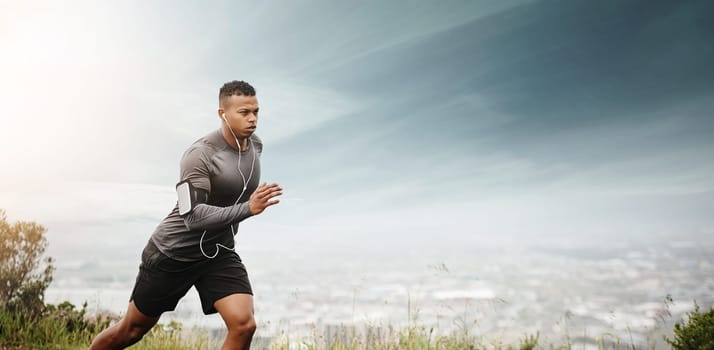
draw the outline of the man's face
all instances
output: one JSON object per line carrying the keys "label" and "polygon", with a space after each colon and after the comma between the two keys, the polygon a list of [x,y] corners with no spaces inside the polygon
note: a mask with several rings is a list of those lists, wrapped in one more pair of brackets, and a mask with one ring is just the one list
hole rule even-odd
{"label": "man's face", "polygon": [[257,126],[259,108],[256,96],[232,95],[222,100],[220,112],[225,113],[225,117],[230,125],[231,128],[236,135],[243,138],[248,137],[254,132]]}

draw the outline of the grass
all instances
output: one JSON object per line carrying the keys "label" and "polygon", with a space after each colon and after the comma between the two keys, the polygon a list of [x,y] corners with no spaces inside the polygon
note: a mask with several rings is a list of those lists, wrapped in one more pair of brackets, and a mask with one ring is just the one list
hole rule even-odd
{"label": "grass", "polygon": [[[540,334],[526,334],[515,344],[505,344],[486,340],[484,336],[473,334],[465,322],[459,329],[448,334],[443,334],[437,329],[420,324],[416,316],[412,315],[408,325],[399,329],[389,325],[382,327],[366,324],[360,326],[342,326],[321,330],[314,327],[310,335],[299,337],[283,332],[280,336],[270,339],[254,338],[253,349],[281,350],[316,350],[320,349],[341,350],[399,350],[403,349],[426,350],[455,349],[474,350],[532,350],[536,349],[557,350],[570,350],[574,348],[569,336],[560,344],[541,344]],[[86,349],[95,335],[116,321],[117,317],[101,316],[89,317],[86,313],[86,303],[79,309],[66,302],[58,305],[51,305],[41,317],[31,318],[0,308],[0,350],[53,349]],[[166,324],[159,323],[138,343],[130,348],[138,350],[162,350],[215,349],[220,348],[220,342],[211,338],[204,329],[184,329],[180,323],[170,322]],[[642,347],[633,343],[632,339],[621,339],[611,334],[604,334],[597,338],[597,349],[627,349],[631,350]],[[654,344],[649,344],[647,348],[655,348]]]}
{"label": "grass", "polygon": [[468,334],[437,335],[434,328],[417,325],[397,330],[391,327],[383,334],[358,333],[347,331],[332,337],[314,334],[307,339],[302,339],[291,344],[286,338],[278,339],[267,347],[272,350],[286,350],[295,348],[299,349],[314,350],[321,349],[344,350],[373,349],[425,349],[481,349],[485,348],[479,338]]}
{"label": "grass", "polygon": [[[86,349],[97,334],[117,320],[117,317],[105,316],[88,317],[86,313],[86,302],[80,310],[70,303],[66,302],[58,305],[50,305],[42,316],[27,316],[21,312],[12,312],[6,309],[0,309],[0,350],[51,349]],[[140,343],[135,345],[132,349],[154,350],[159,349],[172,350],[195,349],[204,349],[214,347],[206,333],[195,330],[184,330],[180,324],[172,322],[168,324],[157,324],[144,338]]]}
{"label": "grass", "polygon": [[198,329],[184,330],[180,324],[172,321],[168,324],[158,324],[138,343],[134,345],[131,349],[144,350],[152,350],[156,349],[167,350],[200,349],[216,348],[220,345],[209,338],[207,334]]}
{"label": "grass", "polygon": [[[330,337],[316,333],[302,339],[293,339],[285,334],[272,340],[267,344],[258,345],[255,341],[253,349],[282,350],[316,350],[320,349],[341,350],[360,350],[364,349],[387,350],[413,349],[418,350],[462,349],[467,350],[532,350],[536,349],[571,350],[570,341],[560,345],[543,345],[539,343],[539,334],[526,335],[516,344],[489,343],[481,337],[465,332],[457,332],[440,336],[434,328],[420,325],[412,325],[401,329],[388,328],[383,334],[373,334],[346,331]],[[96,332],[87,331],[69,331],[60,324],[44,321],[32,324],[7,323],[7,315],[3,315],[0,321],[3,331],[0,335],[0,350],[49,349],[86,349]],[[216,349],[220,347],[220,343],[210,339],[206,333],[199,330],[183,330],[179,324],[173,322],[168,324],[158,324],[138,343],[130,348],[138,350],[173,350]],[[635,349],[636,345],[617,339],[613,341],[598,343],[598,349]],[[6,331],[18,331],[9,343]]]}
{"label": "grass", "polygon": [[[357,332],[352,328],[342,327],[330,334],[318,334],[316,329],[312,335],[302,339],[293,340],[286,334],[262,345],[254,341],[254,348],[274,350],[302,349],[309,350],[323,349],[344,350],[371,349],[434,349],[485,349],[489,348],[531,350],[537,346],[538,335],[526,336],[518,346],[496,347],[485,345],[481,339],[465,331],[447,335],[438,335],[435,329],[415,324],[402,329],[395,329],[390,326],[384,331],[377,331],[373,328],[365,327],[366,331]],[[94,336],[117,319],[106,317],[87,318],[86,313],[86,304],[78,311],[72,304],[64,303],[43,317],[32,320],[18,314],[0,310],[0,350],[49,349],[86,349]],[[219,348],[220,344],[198,329],[183,329],[179,323],[171,322],[167,324],[158,324],[138,343],[130,348],[140,350],[185,350]]]}

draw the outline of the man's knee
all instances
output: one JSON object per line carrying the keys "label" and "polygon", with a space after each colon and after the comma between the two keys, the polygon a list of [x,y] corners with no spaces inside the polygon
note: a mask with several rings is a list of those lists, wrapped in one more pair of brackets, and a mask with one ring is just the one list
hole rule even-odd
{"label": "man's knee", "polygon": [[89,349],[125,348],[141,340],[146,333],[153,327],[149,325],[131,324],[126,319],[122,319],[115,325],[101,332],[92,342]]}
{"label": "man's knee", "polygon": [[130,325],[127,330],[125,334],[126,334],[126,338],[129,345],[133,344],[141,340],[146,333],[152,328],[145,326],[134,324],[136,325]]}
{"label": "man's knee", "polygon": [[118,341],[120,343],[124,346],[128,346],[136,343],[141,340],[144,336],[153,326],[153,324],[143,324],[139,323],[131,322],[125,319],[122,324],[117,335]]}
{"label": "man's knee", "polygon": [[248,314],[246,315],[242,315],[241,317],[234,320],[228,324],[228,330],[231,334],[239,336],[247,335],[251,335],[251,336],[255,333],[257,326],[256,322],[252,314]]}

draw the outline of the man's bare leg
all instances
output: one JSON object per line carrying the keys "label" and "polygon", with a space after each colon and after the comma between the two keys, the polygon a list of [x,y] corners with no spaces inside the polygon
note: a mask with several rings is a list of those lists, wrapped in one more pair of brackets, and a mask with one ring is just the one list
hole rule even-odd
{"label": "man's bare leg", "polygon": [[101,332],[94,340],[90,346],[89,350],[123,349],[139,341],[158,321],[161,316],[153,317],[146,316],[137,309],[133,301],[129,303],[126,315],[117,323]]}
{"label": "man's bare leg", "polygon": [[221,350],[245,350],[250,349],[250,345],[254,333],[256,329],[256,323],[254,319],[253,296],[249,294],[232,294],[216,301],[214,305],[216,309],[220,314],[229,330]]}

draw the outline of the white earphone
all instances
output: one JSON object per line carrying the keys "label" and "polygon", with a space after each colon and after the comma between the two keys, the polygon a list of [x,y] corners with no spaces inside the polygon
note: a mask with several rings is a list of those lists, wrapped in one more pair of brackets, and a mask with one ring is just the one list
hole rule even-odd
{"label": "white earphone", "polygon": [[[240,167],[241,153],[242,150],[239,143],[237,138],[225,116],[225,113],[222,113],[222,117],[228,126],[228,127],[236,142],[237,147],[239,148],[238,157],[238,171],[243,181],[244,185],[240,195],[235,202],[234,205],[238,204],[238,203],[247,189],[248,183],[252,177],[256,155],[255,150],[252,144],[252,140],[248,138],[250,144],[249,148],[253,150],[253,156],[251,165],[251,169],[247,180],[242,172]],[[234,242],[234,248],[230,248],[216,242],[216,252],[211,256],[207,255],[203,249],[202,242],[208,230],[204,230],[199,242],[199,246],[202,253],[205,257],[212,259],[216,257],[219,252],[221,247],[234,252],[236,248]],[[233,224],[230,224],[231,230],[234,237],[234,241],[238,240],[237,239],[237,234],[235,231]]]}

